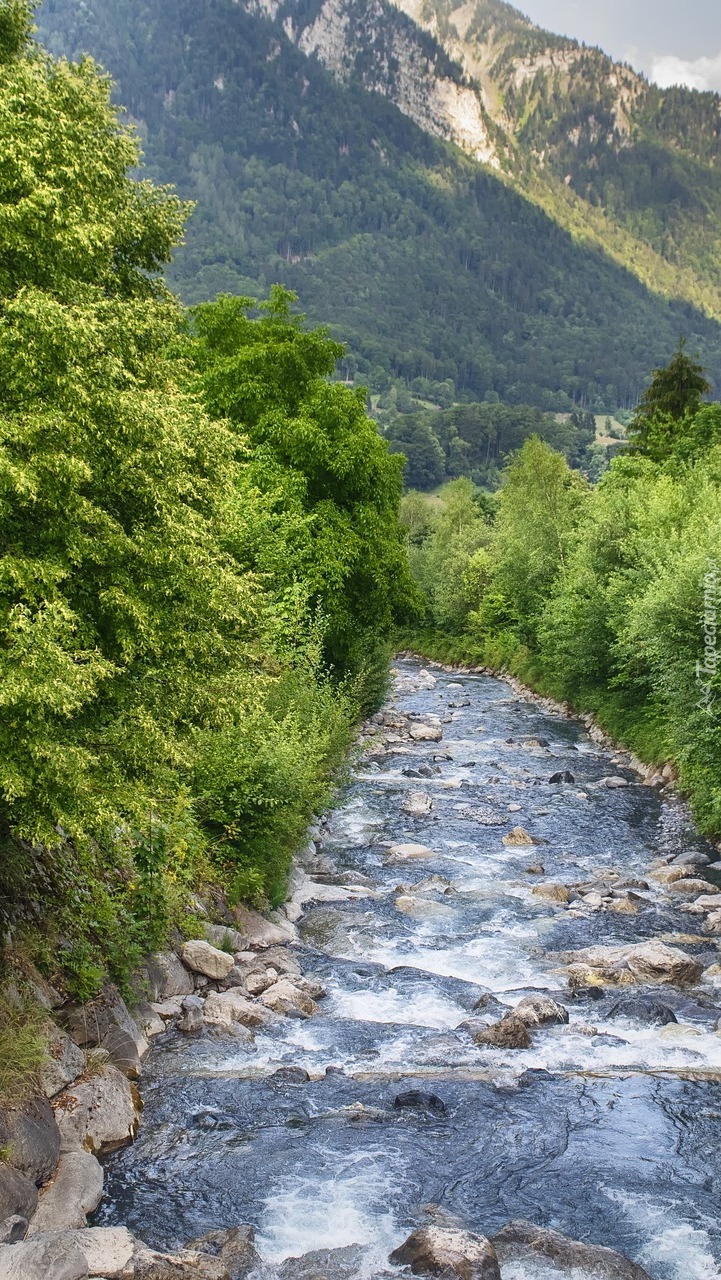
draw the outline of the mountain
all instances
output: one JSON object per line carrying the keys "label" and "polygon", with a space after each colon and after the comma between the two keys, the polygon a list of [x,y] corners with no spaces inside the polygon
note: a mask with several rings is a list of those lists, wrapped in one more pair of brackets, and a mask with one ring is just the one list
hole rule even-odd
{"label": "mountain", "polygon": [[441,0],[300,0],[47,0],[38,17],[41,36],[54,52],[94,54],[117,80],[117,95],[139,127],[150,174],[197,203],[184,246],[170,272],[175,287],[191,303],[223,290],[259,295],[277,280],[296,290],[311,320],[325,320],[349,345],[341,373],[382,393],[398,383],[435,404],[487,399],[567,411],[580,404],[601,412],[635,404],[650,369],[667,358],[682,332],[717,379],[721,381],[721,283],[713,247],[721,216],[719,98],[680,89],[662,93],[600,52],[542,32],[506,4],[488,0],[455,8]]}

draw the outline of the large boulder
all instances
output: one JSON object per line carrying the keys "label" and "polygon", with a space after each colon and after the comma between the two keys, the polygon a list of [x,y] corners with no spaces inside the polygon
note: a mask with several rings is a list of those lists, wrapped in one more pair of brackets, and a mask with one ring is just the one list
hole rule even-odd
{"label": "large boulder", "polygon": [[219,949],[206,941],[198,939],[194,939],[185,943],[182,948],[182,955],[183,963],[193,972],[214,980],[221,980],[227,977],[234,964],[233,954]]}
{"label": "large boulder", "polygon": [[40,1085],[46,1097],[50,1099],[54,1097],[83,1074],[86,1060],[85,1053],[66,1033],[54,1026],[48,1037],[48,1055],[39,1072]]}
{"label": "large boulder", "polygon": [[365,1259],[363,1247],[358,1244],[329,1249],[317,1249],[300,1256],[286,1258],[281,1264],[277,1271],[278,1280],[325,1280],[328,1276],[335,1280],[353,1280],[363,1271]]}
{"label": "large boulder", "polygon": [[317,1005],[311,996],[294,984],[287,978],[283,978],[264,991],[260,998],[263,1004],[274,1012],[281,1014],[308,1017],[317,1012]]}
{"label": "large boulder", "polygon": [[64,1150],[83,1148],[92,1152],[107,1153],[124,1145],[135,1137],[139,1116],[135,1095],[127,1078],[114,1066],[108,1065],[92,1077],[69,1088],[58,1100],[57,1116]]}
{"label": "large boulder", "polygon": [[677,1019],[673,1011],[666,1005],[650,996],[640,995],[628,995],[617,1000],[608,1011],[608,1019],[623,1018],[649,1025],[656,1025],[660,1026],[677,1023]]}
{"label": "large boulder", "polygon": [[548,901],[563,905],[569,904],[569,889],[565,884],[553,882],[542,882],[535,885],[532,891],[534,895]]}
{"label": "large boulder", "polygon": [[518,1220],[508,1224],[491,1239],[502,1266],[507,1262],[533,1263],[542,1259],[550,1261],[555,1271],[573,1280],[579,1275],[592,1275],[595,1280],[650,1280],[649,1273],[614,1250],[601,1246],[578,1242],[556,1231],[538,1227],[524,1220]]}
{"label": "large boulder", "polygon": [[233,913],[239,931],[243,936],[247,947],[264,949],[284,945],[294,940],[296,935],[294,927],[289,923],[283,925],[269,921],[259,913],[244,906],[240,905],[235,907]]}
{"label": "large boulder", "polygon": [[149,1050],[149,1044],[134,1021],[117,988],[109,984],[96,998],[84,1004],[69,1004],[62,1009],[60,1016],[71,1038],[81,1047],[100,1045],[110,1030],[115,1027],[120,1028],[134,1040],[140,1060],[146,1056]]}
{"label": "large boulder", "polygon": [[188,1243],[188,1249],[217,1258],[226,1266],[232,1280],[245,1280],[246,1276],[260,1265],[261,1259],[254,1245],[254,1232],[252,1226],[240,1226],[236,1228],[214,1230]]}
{"label": "large boulder", "polygon": [[410,725],[409,734],[411,740],[418,742],[422,742],[426,741],[435,742],[441,741],[443,736],[441,726],[418,722]]}
{"label": "large boulder", "polygon": [[108,1060],[130,1079],[137,1079],[141,1076],[142,1067],[137,1042],[128,1032],[117,1026],[111,1026],[99,1046],[107,1054]]}
{"label": "large boulder", "polygon": [[473,1040],[479,1046],[492,1048],[523,1049],[530,1047],[532,1042],[525,1021],[513,1014],[509,1014],[496,1023],[473,1033]]}
{"label": "large boulder", "polygon": [[38,1193],[34,1181],[23,1174],[9,1164],[0,1162],[0,1222],[14,1216],[19,1216],[29,1220],[35,1211],[38,1198]]}
{"label": "large boulder", "polygon": [[566,1008],[548,996],[540,995],[523,998],[513,1010],[513,1015],[520,1020],[528,1027],[536,1027],[551,1024],[567,1024],[569,1020],[569,1014]]}
{"label": "large boulder", "polygon": [[84,1254],[77,1246],[74,1240],[62,1235],[52,1235],[41,1239],[30,1240],[17,1244],[0,1246],[0,1277],[4,1280],[88,1280],[88,1267]]}
{"label": "large boulder", "polygon": [[194,979],[174,952],[158,952],[151,956],[146,965],[146,970],[152,999],[156,1003],[161,1003],[171,998],[191,994],[194,990]]}
{"label": "large boulder", "polygon": [[10,1148],[12,1165],[38,1186],[47,1181],[54,1171],[60,1152],[60,1132],[52,1109],[46,1098],[36,1098],[20,1109],[8,1109],[0,1114],[0,1125],[3,1131],[3,1143]]}
{"label": "large boulder", "polygon": [[492,1244],[484,1237],[457,1227],[435,1225],[414,1231],[402,1245],[390,1254],[390,1263],[408,1266],[414,1274],[439,1276],[451,1280],[502,1280],[497,1257]]}
{"label": "large boulder", "polygon": [[102,1197],[103,1185],[103,1168],[92,1153],[81,1150],[73,1150],[61,1155],[54,1177],[41,1194],[37,1210],[30,1224],[29,1237],[49,1232],[81,1228],[86,1226],[87,1215],[95,1211]]}
{"label": "large boulder", "polygon": [[695,983],[700,977],[703,971],[703,964],[683,951],[654,940],[632,947],[626,951],[625,960],[634,977],[638,981],[663,984],[684,985]]}
{"label": "large boulder", "polygon": [[205,1022],[212,1026],[229,1029],[239,1026],[250,1028],[258,1026],[268,1020],[271,1014],[262,1006],[250,1001],[239,988],[233,988],[227,991],[211,992],[206,999],[203,1012]]}
{"label": "large boulder", "polygon": [[432,798],[426,793],[421,791],[411,791],[403,800],[401,807],[402,811],[407,814],[414,817],[425,817],[429,815],[433,806]]}

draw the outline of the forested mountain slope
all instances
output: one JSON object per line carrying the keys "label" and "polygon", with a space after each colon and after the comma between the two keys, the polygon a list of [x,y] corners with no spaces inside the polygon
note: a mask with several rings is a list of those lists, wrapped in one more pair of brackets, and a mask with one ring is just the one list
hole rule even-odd
{"label": "forested mountain slope", "polygon": [[[394,381],[426,380],[427,395],[441,382],[459,399],[493,397],[560,410],[581,403],[602,410],[636,403],[648,370],[669,355],[682,331],[715,375],[721,374],[715,286],[707,246],[718,201],[716,100],[693,94],[666,97],[663,110],[653,108],[654,90],[625,70],[633,86],[634,127],[611,142],[596,138],[587,103],[606,101],[598,76],[586,78],[581,62],[611,68],[607,59],[536,31],[505,6],[486,4],[454,12],[426,9],[411,16],[381,0],[235,4],[230,0],[48,0],[38,15],[42,35],[55,52],[91,51],[118,80],[117,94],[139,127],[151,175],[198,203],[170,277],[185,299],[196,302],[221,290],[261,294],[276,280],[297,290],[311,319],[323,318],[350,343],[343,372],[381,390]],[[675,204],[653,166],[638,168],[644,147],[656,147],[682,183]],[[692,115],[695,153],[681,152],[674,142],[687,112]],[[632,141],[644,120],[653,121],[657,141]],[[576,146],[567,115],[587,121]],[[567,186],[569,147],[576,164]],[[654,232],[652,208],[664,225]]]}

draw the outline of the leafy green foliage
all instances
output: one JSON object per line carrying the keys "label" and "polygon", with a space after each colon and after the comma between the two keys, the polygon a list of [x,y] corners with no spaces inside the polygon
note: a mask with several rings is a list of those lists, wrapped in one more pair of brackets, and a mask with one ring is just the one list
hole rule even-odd
{"label": "leafy green foliage", "polygon": [[[328,379],[343,351],[323,330],[307,331],[282,289],[262,303],[224,297],[187,316],[157,275],[179,235],[185,210],[174,194],[128,176],[138,157],[135,139],[109,103],[109,84],[88,59],[79,66],[53,61],[30,42],[0,68],[0,121],[6,146],[0,181],[0,833],[4,849],[2,931],[21,925],[43,967],[77,998],[89,998],[107,974],[124,987],[143,952],[162,943],[172,925],[187,929],[188,894],[204,881],[259,904],[282,901],[289,861],[314,811],[325,801],[359,713],[380,691],[389,633],[417,604],[397,515],[401,486],[400,465],[367,417],[362,395]],[[0,0],[0,16],[21,12],[8,0]]]}
{"label": "leafy green foliage", "polygon": [[709,443],[708,436],[711,420],[707,413],[704,424],[695,425],[703,397],[710,393],[711,387],[699,362],[686,354],[684,340],[680,339],[676,353],[665,367],[656,370],[628,428],[628,434],[634,451],[660,461],[679,453],[688,456],[696,450],[702,450]]}

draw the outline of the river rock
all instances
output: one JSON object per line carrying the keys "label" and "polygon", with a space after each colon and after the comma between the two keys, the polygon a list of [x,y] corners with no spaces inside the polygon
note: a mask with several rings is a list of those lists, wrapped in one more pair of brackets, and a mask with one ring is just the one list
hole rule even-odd
{"label": "river rock", "polygon": [[709,856],[698,850],[692,850],[684,853],[677,856],[673,859],[672,866],[688,867],[696,869],[704,868],[710,864],[711,860]]}
{"label": "river rock", "polygon": [[60,1152],[60,1133],[52,1108],[45,1097],[34,1099],[23,1107],[0,1111],[0,1132],[3,1144],[10,1148],[12,1166],[40,1187],[53,1174]]}
{"label": "river rock", "polygon": [[125,1031],[121,1027],[113,1026],[108,1030],[101,1043],[100,1047],[107,1055],[110,1062],[131,1079],[139,1079],[142,1069],[141,1061],[136,1041]]}
{"label": "river rock", "polygon": [[38,1193],[34,1181],[21,1173],[8,1163],[0,1163],[0,1222],[14,1216],[19,1216],[29,1220],[35,1211],[38,1200]]}
{"label": "river rock", "polygon": [[518,847],[531,846],[542,842],[530,834],[526,829],[521,826],[516,826],[502,838],[502,843],[507,846]]}
{"label": "river rock", "polygon": [[213,980],[221,980],[225,978],[233,967],[234,961],[233,955],[219,949],[206,941],[198,939],[193,939],[184,944],[182,950],[182,959],[184,964],[195,973]]}
{"label": "river rock", "polygon": [[100,1046],[112,1028],[119,1028],[132,1038],[136,1046],[139,1059],[143,1060],[149,1050],[149,1044],[134,1021],[121,995],[113,985],[108,985],[96,998],[84,1004],[71,1004],[64,1006],[59,1015],[71,1038],[81,1047]]}
{"label": "river rock", "polygon": [[415,1275],[435,1275],[450,1280],[501,1280],[498,1260],[492,1244],[484,1237],[458,1227],[434,1226],[414,1231],[402,1245],[391,1253],[389,1260],[392,1264],[409,1266]]}
{"label": "river rock", "polygon": [[306,993],[293,984],[289,979],[285,978],[275,983],[262,994],[261,1002],[274,1012],[281,1014],[308,1017],[317,1012],[318,1007],[314,1000]]}
{"label": "river rock", "polygon": [[127,1078],[115,1067],[109,1064],[91,1078],[70,1087],[58,1100],[57,1116],[64,1150],[81,1147],[92,1152],[107,1153],[124,1145],[135,1136],[139,1115],[133,1090]]}
{"label": "river rock", "polygon": [[61,1235],[46,1237],[42,1239],[25,1241],[18,1244],[0,1246],[0,1277],[4,1280],[86,1280],[89,1274],[85,1256],[75,1243]]}
{"label": "river rock", "polygon": [[73,1150],[61,1155],[52,1181],[41,1194],[36,1214],[30,1222],[29,1237],[46,1233],[86,1227],[86,1216],[95,1211],[102,1197],[103,1185],[103,1169],[96,1157],[87,1151]]}
{"label": "river rock", "polygon": [[422,844],[410,842],[392,844],[389,848],[387,858],[388,861],[400,862],[411,861],[434,857],[435,855],[433,850]]}
{"label": "river rock", "polygon": [[678,1022],[674,1012],[666,1005],[650,996],[638,995],[627,995],[615,1002],[608,1011],[607,1018],[625,1018],[648,1025],[656,1025],[661,1026]]}
{"label": "river rock", "polygon": [[567,783],[571,784],[575,782],[575,776],[570,771],[567,770],[563,771],[558,771],[552,774],[549,779],[549,783],[556,785],[557,784]]}
{"label": "river rock", "polygon": [[521,1018],[509,1013],[498,1022],[482,1030],[473,1033],[474,1042],[479,1046],[495,1048],[522,1049],[529,1048],[532,1042],[526,1024]]}
{"label": "river rock", "polygon": [[609,776],[602,779],[601,783],[610,789],[619,789],[628,787],[629,785],[628,781],[624,778],[619,776]]}
{"label": "river rock", "polygon": [[446,1105],[437,1095],[416,1089],[403,1092],[395,1096],[393,1105],[397,1109],[410,1109],[420,1111],[432,1112],[439,1115],[446,1113]]}
{"label": "river rock", "polygon": [[253,1028],[267,1021],[269,1016],[263,1006],[252,1002],[237,987],[224,992],[211,992],[206,999],[203,1011],[204,1020],[209,1025],[227,1029],[231,1029],[238,1024],[247,1028]]}
{"label": "river rock", "polygon": [[294,927],[289,922],[284,925],[273,923],[257,912],[244,906],[240,905],[234,908],[233,914],[246,947],[265,949],[283,945],[293,941],[296,935]]}
{"label": "river rock", "polygon": [[352,1280],[362,1271],[365,1260],[365,1248],[356,1244],[339,1248],[314,1250],[299,1257],[291,1257],[284,1260],[277,1271],[278,1280],[336,1280]]}
{"label": "river rock", "polygon": [[196,995],[188,995],[183,999],[182,1012],[177,1025],[179,1030],[187,1034],[197,1034],[202,1031],[204,1024],[204,1001]]}
{"label": "river rock", "polygon": [[[703,914],[721,909],[721,903],[715,892],[710,893],[705,891],[692,902],[682,909],[693,914]],[[710,887],[705,884],[706,891]]]}
{"label": "river rock", "polygon": [[47,1099],[53,1098],[82,1075],[85,1069],[85,1053],[66,1033],[54,1026],[48,1037],[48,1057],[40,1069],[39,1077],[41,1087]]}
{"label": "river rock", "polygon": [[441,726],[422,723],[415,723],[410,725],[409,734],[411,740],[418,742],[422,742],[426,741],[435,742],[441,741],[443,736]]}
{"label": "river rock", "polygon": [[572,1280],[578,1275],[592,1275],[595,1280],[652,1280],[646,1271],[617,1252],[606,1247],[578,1242],[558,1232],[537,1226],[523,1219],[508,1224],[490,1240],[502,1265],[508,1262],[533,1262],[542,1259],[550,1261],[556,1271]]}
{"label": "river rock", "polygon": [[551,882],[542,882],[534,886],[532,890],[533,894],[549,901],[564,905],[568,904],[569,900],[569,890],[567,886],[563,884]]}
{"label": "river rock", "polygon": [[552,1024],[560,1025],[569,1023],[569,1014],[565,1007],[548,996],[540,995],[523,998],[513,1010],[513,1016],[519,1019],[528,1027],[533,1027]]}
{"label": "river rock", "polygon": [[411,791],[404,799],[401,806],[402,811],[414,817],[424,817],[429,815],[433,806],[432,798],[426,793],[421,791]]}
{"label": "river rock", "polygon": [[192,993],[194,989],[193,978],[174,951],[156,953],[150,957],[146,965],[149,986],[154,1003],[162,1003],[174,997],[181,997]]}
{"label": "river rock", "polygon": [[254,1246],[254,1229],[250,1226],[240,1226],[235,1228],[214,1230],[189,1243],[186,1247],[199,1253],[218,1258],[226,1267],[232,1280],[245,1280],[246,1276],[260,1266],[261,1262],[260,1256]]}
{"label": "river rock", "polygon": [[637,981],[664,984],[685,985],[695,983],[700,977],[703,971],[703,965],[700,961],[677,948],[655,941],[649,941],[627,949],[624,959]]}
{"label": "river rock", "polygon": [[244,934],[228,925],[207,923],[203,925],[205,939],[216,947],[226,952],[238,952],[244,949],[246,942]]}
{"label": "river rock", "polygon": [[135,1006],[132,1011],[134,1020],[147,1040],[151,1039],[165,1030],[165,1025],[161,1017],[149,1003],[144,1002]]}
{"label": "river rock", "polygon": [[401,894],[395,900],[394,905],[397,910],[407,915],[422,918],[427,918],[447,916],[453,914],[453,910],[450,906],[423,895],[407,894]]}
{"label": "river rock", "polygon": [[28,1226],[27,1219],[17,1214],[9,1217],[0,1223],[0,1245],[17,1243],[23,1240],[27,1234]]}
{"label": "river rock", "polygon": [[694,877],[681,879],[671,883],[668,887],[670,893],[688,897],[694,897],[702,894],[705,896],[712,896],[719,893],[719,889],[704,879]]}

